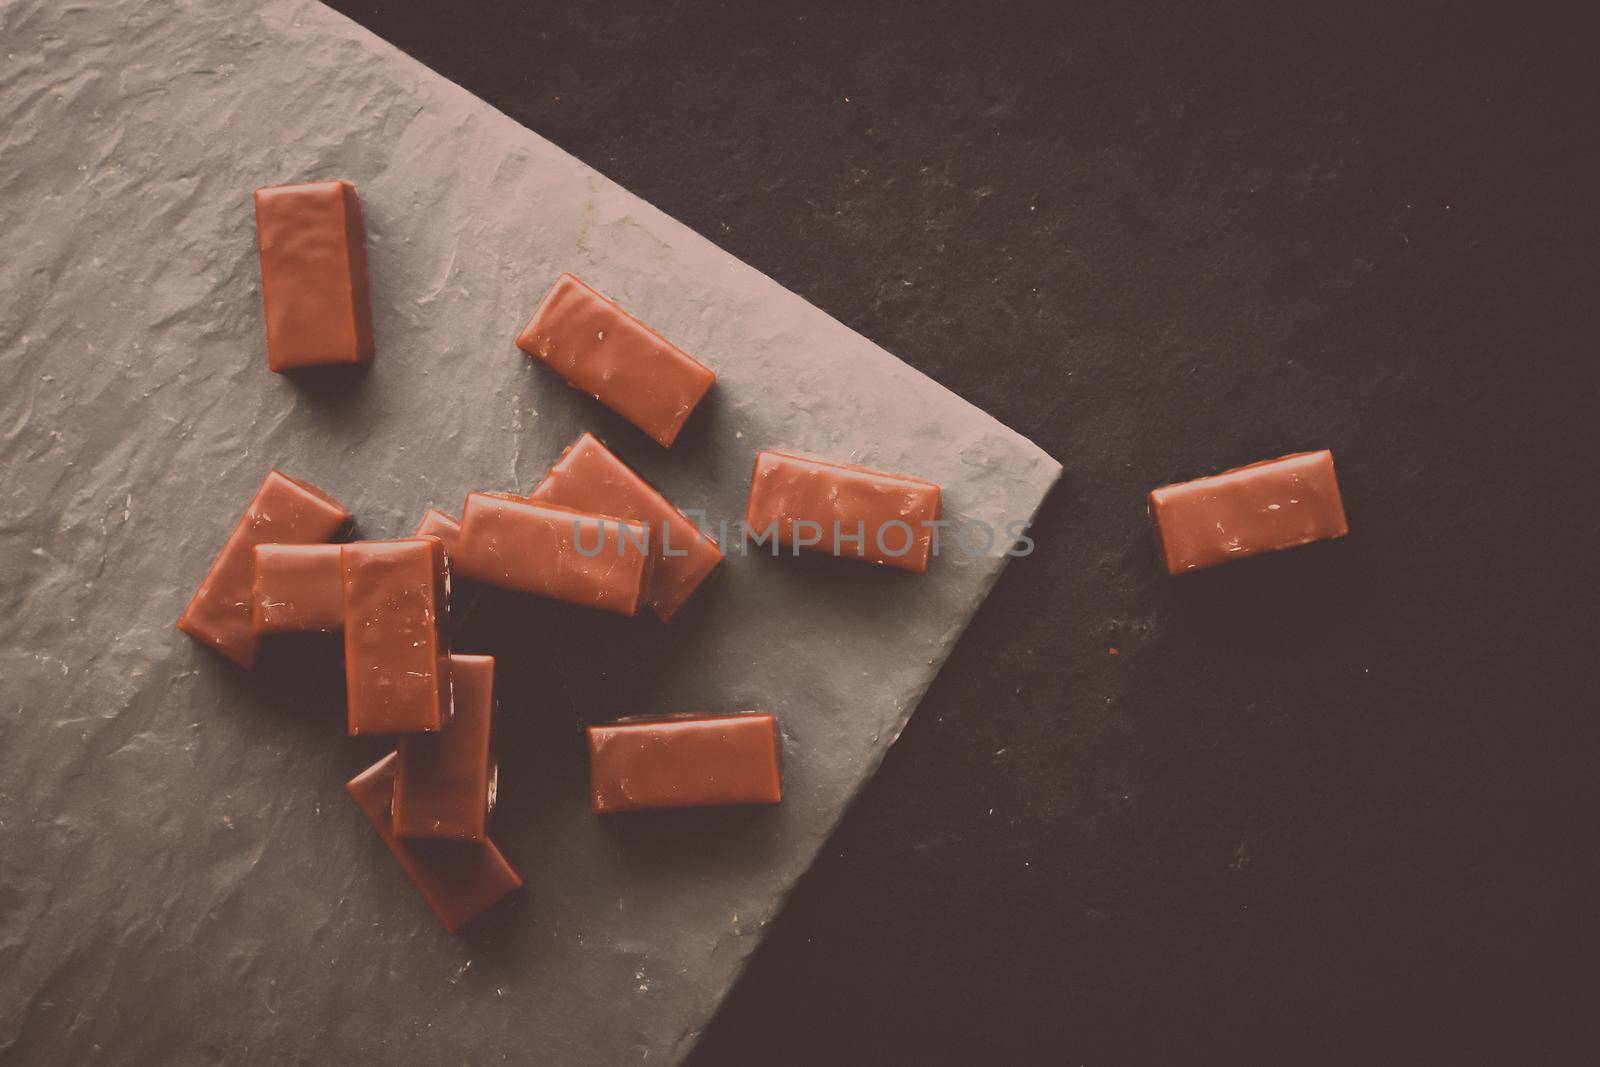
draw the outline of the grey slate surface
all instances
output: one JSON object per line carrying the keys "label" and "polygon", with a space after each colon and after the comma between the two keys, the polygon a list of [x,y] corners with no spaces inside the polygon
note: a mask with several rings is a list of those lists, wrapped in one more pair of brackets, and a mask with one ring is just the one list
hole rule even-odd
{"label": "grey slate surface", "polygon": [[[461,647],[501,657],[501,799],[494,836],[530,881],[520,897],[457,939],[438,927],[340,786],[384,749],[345,739],[336,645],[282,642],[248,675],[174,631],[173,622],[245,502],[270,466],[313,481],[354,509],[366,537],[407,533],[429,504],[455,511],[470,488],[529,488],[569,440],[591,428],[680,505],[736,521],[757,449],[787,447],[930,477],[945,485],[947,514],[1000,525],[1032,515],[1060,467],[1032,444],[520,126],[320,5],[307,2],[77,5],[24,0],[0,8],[0,473],[0,1055],[18,1062],[674,1062],[689,1048],[793,884],[899,731],[1006,560],[946,552],[922,579],[825,559],[734,557],[674,624],[606,618],[490,594],[461,635]],[[365,207],[379,358],[369,373],[285,379],[266,372],[249,190],[262,184],[335,177],[356,181]],[[586,810],[580,725],[625,714],[745,707],[775,711],[786,729],[786,799],[781,807],[597,820]],[[510,338],[560,270],[576,271],[718,371],[718,388],[669,453],[525,359]]]}

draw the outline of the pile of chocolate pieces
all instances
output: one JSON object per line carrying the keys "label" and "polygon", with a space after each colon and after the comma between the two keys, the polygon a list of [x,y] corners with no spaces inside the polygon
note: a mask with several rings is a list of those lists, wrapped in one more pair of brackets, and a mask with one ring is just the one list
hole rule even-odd
{"label": "pile of chocolate pieces", "polygon": [[[394,735],[397,749],[348,783],[347,789],[446,927],[455,932],[523,883],[485,831],[498,779],[492,746],[496,670],[493,658],[451,650],[452,578],[631,616],[645,608],[670,621],[723,560],[723,548],[592,435],[583,434],[530,493],[481,492],[468,495],[460,519],[430,509],[409,539],[336,543],[352,516],[329,494],[275,470],[268,474],[177,624],[180,629],[249,669],[265,635],[302,631],[343,631],[349,733]],[[361,207],[353,184],[334,181],[257,190],[255,197],[269,368],[277,372],[371,361],[374,350]],[[941,487],[923,479],[777,451],[761,451],[756,455],[743,535],[778,548],[806,549],[921,573],[937,553]],[[771,715],[743,709],[721,714],[666,714],[589,727],[590,803],[596,813],[781,801],[780,731]],[[559,277],[516,339],[517,346],[669,449],[717,375],[573,275]],[[1330,452],[1301,453],[1154,490],[1146,502],[1162,557],[1172,575],[1345,534],[1348,530]]]}
{"label": "pile of chocolate pieces", "polygon": [[[394,735],[397,749],[347,783],[348,791],[444,925],[456,932],[523,883],[486,831],[499,777],[492,741],[496,700],[494,659],[452,650],[453,581],[500,588],[632,617],[645,608],[670,621],[724,559],[720,545],[587,432],[569,446],[531,493],[483,492],[468,494],[460,518],[429,509],[410,538],[338,543],[351,524],[350,511],[321,489],[276,470],[267,474],[178,622],[178,628],[249,670],[264,640],[282,632],[343,632],[349,734]],[[255,195],[269,368],[279,372],[372,360],[373,342],[361,210],[353,184],[335,181],[259,189]],[[780,731],[772,715],[745,709],[719,714],[665,714],[588,727],[591,806],[596,813],[733,804],[772,804],[781,801]],[[771,545],[826,552],[920,573],[927,568],[940,509],[940,487],[921,479],[775,451],[756,456],[746,528],[763,532]],[[515,341],[523,350],[669,448],[716,378],[714,373],[576,277],[560,277]]]}

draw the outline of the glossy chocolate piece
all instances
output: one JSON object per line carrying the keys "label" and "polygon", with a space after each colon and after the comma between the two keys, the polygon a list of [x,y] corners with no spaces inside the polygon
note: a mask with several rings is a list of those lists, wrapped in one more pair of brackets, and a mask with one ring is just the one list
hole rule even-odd
{"label": "glossy chocolate piece", "polygon": [[453,716],[438,734],[412,734],[400,738],[393,802],[393,831],[396,837],[437,838],[485,841],[486,819],[493,801],[491,754],[491,734],[494,705],[494,658],[489,656],[451,654],[450,661],[453,689]]}
{"label": "glossy chocolate piece", "polygon": [[515,341],[518,347],[643,430],[664,447],[670,447],[698,403],[716,379],[714,372],[666,340],[574,275],[563,274],[543,299]]}
{"label": "glossy chocolate piece", "polygon": [[456,560],[457,574],[473,581],[630,616],[636,614],[647,590],[652,560],[648,530],[642,525],[499,494],[473,493],[466,499]]}
{"label": "glossy chocolate piece", "polygon": [[[454,575],[454,559],[460,535],[460,524],[452,515],[435,508],[430,508],[419,523],[413,536],[431,536],[439,538],[445,546],[447,560]],[[464,590],[458,585],[453,585],[451,595],[451,618],[454,631],[459,633],[469,620],[476,606],[479,590],[470,586]]]}
{"label": "glossy chocolate piece", "polygon": [[354,184],[341,180],[259,189],[254,193],[269,366],[275,373],[322,365],[366,363],[373,358],[374,348],[362,211]]}
{"label": "glossy chocolate piece", "polygon": [[722,561],[722,552],[716,543],[592,435],[585,433],[566,451],[528,498],[533,501],[555,504],[586,512],[644,523],[652,537],[653,566],[646,598],[661,620],[669,620]]}
{"label": "glossy chocolate piece", "polygon": [[751,713],[717,716],[678,716],[630,721],[588,727],[592,811],[602,813],[703,806],[778,803],[781,799],[781,773],[776,722],[770,714]]}
{"label": "glossy chocolate piece", "polygon": [[862,560],[919,573],[927,569],[934,531],[930,524],[940,517],[940,486],[925,480],[775,451],[765,451],[757,455],[746,517],[747,528],[754,537],[763,538],[768,530],[775,530],[778,544]]}
{"label": "glossy chocolate piece", "polygon": [[435,537],[356,543],[342,546],[348,726],[350,735],[439,731],[451,716],[451,676],[449,666],[448,609],[449,579],[443,544]]}
{"label": "glossy chocolate piece", "polygon": [[460,534],[460,523],[448,514],[438,509],[430,508],[425,514],[415,531],[413,536],[435,536],[443,542],[448,557],[454,554]]}
{"label": "glossy chocolate piece", "polygon": [[1330,450],[1296,454],[1153,490],[1148,497],[1149,514],[1156,530],[1157,541],[1169,574],[1174,575],[1257,554],[1343,536],[1349,532]]}
{"label": "glossy chocolate piece", "polygon": [[257,545],[273,543],[318,543],[332,540],[351,517],[342,505],[313,486],[274,470],[269,473],[227,540],[177,624],[179,629],[247,668],[254,667],[260,640],[252,627],[253,550]]}
{"label": "glossy chocolate piece", "polygon": [[342,630],[344,614],[341,545],[295,545],[265,544],[253,548],[252,628],[256,634],[312,631],[335,632]]}
{"label": "glossy chocolate piece", "polygon": [[346,788],[449,933],[455,933],[524,884],[522,879],[491,841],[471,842],[421,841],[397,838],[393,832],[391,809],[399,756],[393,752],[348,782]]}

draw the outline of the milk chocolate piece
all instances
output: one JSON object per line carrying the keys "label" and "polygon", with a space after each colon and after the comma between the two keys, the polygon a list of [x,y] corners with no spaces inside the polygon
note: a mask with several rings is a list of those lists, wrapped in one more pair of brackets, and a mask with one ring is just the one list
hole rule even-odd
{"label": "milk chocolate piece", "polygon": [[781,799],[781,775],[776,724],[771,715],[756,713],[715,716],[677,716],[589,726],[587,732],[590,754],[591,808],[598,813],[719,805],[778,803]]}
{"label": "milk chocolate piece", "polygon": [[484,842],[487,817],[494,799],[490,744],[494,703],[494,658],[489,656],[451,654],[454,715],[439,734],[411,734],[400,739],[393,802],[393,831],[396,837],[445,838]]}
{"label": "milk chocolate piece", "polygon": [[572,386],[590,394],[651,436],[664,447],[670,447],[695,407],[715,380],[714,372],[666,340],[574,275],[563,274],[543,299],[515,341],[519,348],[563,376]]}
{"label": "milk chocolate piece", "polygon": [[1330,450],[1295,454],[1152,490],[1147,504],[1168,573],[1174,575],[1240,558],[1346,535],[1348,529]]}
{"label": "milk chocolate piece", "polygon": [[349,520],[349,512],[336,501],[314,487],[275,470],[269,473],[227,540],[177,624],[180,630],[216,649],[245,668],[253,667],[261,638],[252,629],[252,604],[253,550],[257,545],[273,543],[311,543],[331,541]]}
{"label": "milk chocolate piece", "polygon": [[471,842],[418,841],[398,838],[393,834],[391,804],[399,757],[393,752],[348,782],[345,787],[422,895],[429,906],[450,933],[455,933],[524,884],[522,879],[491,841]]}
{"label": "milk chocolate piece", "polygon": [[643,523],[650,530],[654,560],[646,598],[662,621],[669,620],[722,561],[722,552],[716,543],[592,435],[585,433],[565,452],[528,499]]}
{"label": "milk chocolate piece", "polygon": [[433,536],[439,538],[444,544],[447,556],[453,555],[456,548],[460,532],[460,524],[450,515],[438,509],[430,508],[425,514],[415,531],[414,536]]}
{"label": "milk chocolate piece", "polygon": [[362,212],[354,184],[339,180],[259,189],[254,193],[267,339],[269,369],[278,373],[319,365],[368,363],[373,357],[374,349]]}
{"label": "milk chocolate piece", "polygon": [[630,616],[636,614],[648,585],[652,559],[647,528],[638,524],[498,494],[476,493],[467,496],[456,559],[457,574],[470,580]]}
{"label": "milk chocolate piece", "polygon": [[449,667],[448,610],[449,580],[443,544],[438,538],[427,537],[388,541],[350,543],[342,551],[348,726],[350,735],[441,730],[451,716],[451,675]]}
{"label": "milk chocolate piece", "polygon": [[[454,572],[454,557],[460,537],[460,524],[454,517],[438,509],[431,508],[425,513],[413,536],[431,536],[439,538],[445,546],[447,562]],[[478,591],[475,587],[469,587],[465,590],[458,586],[453,586],[451,594],[451,619],[454,630],[459,633],[469,620],[477,603]]]}
{"label": "milk chocolate piece", "polygon": [[757,455],[746,517],[747,530],[763,540],[769,530],[775,532],[777,544],[855,558],[919,573],[927,569],[934,530],[931,524],[940,517],[940,487],[935,483],[911,477],[768,450]]}
{"label": "milk chocolate piece", "polygon": [[253,548],[252,628],[256,634],[313,631],[336,632],[344,628],[343,586],[340,545],[298,545],[264,544]]}

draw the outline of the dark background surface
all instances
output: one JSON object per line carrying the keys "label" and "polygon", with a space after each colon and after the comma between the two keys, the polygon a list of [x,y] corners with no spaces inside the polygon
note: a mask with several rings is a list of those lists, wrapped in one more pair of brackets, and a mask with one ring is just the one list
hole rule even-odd
{"label": "dark background surface", "polygon": [[[696,1066],[815,1063],[1577,1061],[1592,1053],[1597,964],[1597,605],[1600,105],[1591,26],[1529,6],[1124,3],[1046,5],[556,4],[335,1],[337,8],[717,242],[1047,448],[1067,469],[1034,529],[1039,551],[1006,573],[881,770],[798,890],[692,1059]],[[1299,449],[1333,448],[1353,529],[1351,538],[1171,581],[1161,575],[1144,523],[1143,494],[1152,486]]]}

